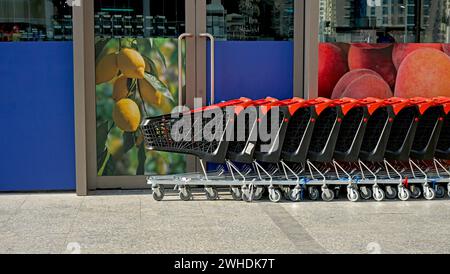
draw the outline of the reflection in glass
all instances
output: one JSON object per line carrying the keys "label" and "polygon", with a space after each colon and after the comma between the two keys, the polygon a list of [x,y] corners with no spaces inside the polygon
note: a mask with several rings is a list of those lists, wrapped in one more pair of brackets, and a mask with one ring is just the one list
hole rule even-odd
{"label": "reflection in glass", "polygon": [[294,0],[230,0],[207,0],[207,31],[215,36],[218,40],[292,40],[294,32]]}
{"label": "reflection in glass", "polygon": [[412,0],[320,0],[320,25],[319,30],[320,40],[324,42],[364,42],[368,43],[385,42],[449,42],[450,36],[450,25],[449,21],[450,13],[450,0],[421,0],[421,5],[417,6],[418,1]]}
{"label": "reflection in glass", "polygon": [[134,37],[138,38],[149,37],[176,37],[185,31],[185,0],[159,0],[155,1],[145,0],[124,1],[104,0],[99,0],[95,2],[95,36],[120,38],[125,37]]}
{"label": "reflection in glass", "polygon": [[17,41],[45,41],[54,40],[58,41],[67,40],[72,40],[72,8],[66,4],[64,0],[0,0],[0,42]]}

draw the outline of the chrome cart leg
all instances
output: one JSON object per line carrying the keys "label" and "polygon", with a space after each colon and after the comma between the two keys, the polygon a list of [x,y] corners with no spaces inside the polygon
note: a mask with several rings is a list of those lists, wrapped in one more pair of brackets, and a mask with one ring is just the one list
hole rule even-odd
{"label": "chrome cart leg", "polygon": [[152,186],[152,195],[154,199],[154,200],[158,201],[162,201],[164,197],[165,193],[164,188],[163,186],[160,186],[156,184]]}
{"label": "chrome cart leg", "polygon": [[398,187],[398,198],[403,201],[407,201],[411,197],[411,193],[409,189],[408,189],[402,184],[401,183]]}
{"label": "chrome cart leg", "polygon": [[240,200],[242,200],[242,193],[240,187],[234,186],[232,187],[231,188],[231,192],[230,190],[233,199],[237,201]]}
{"label": "chrome cart leg", "polygon": [[215,200],[219,199],[219,197],[217,189],[213,187],[210,186],[206,186],[208,187],[205,187],[205,193],[207,200]]}
{"label": "chrome cart leg", "polygon": [[397,196],[397,188],[395,187],[393,187],[389,185],[387,185],[386,188],[385,195],[386,193],[386,198],[389,199],[395,199]]}
{"label": "chrome cart leg", "polygon": [[356,202],[360,199],[360,196],[358,191],[354,185],[352,184],[351,184],[347,186],[347,197],[349,201]]}
{"label": "chrome cart leg", "polygon": [[184,201],[188,201],[192,199],[193,197],[191,191],[189,187],[184,185],[180,185],[179,190],[179,195],[180,199]]}
{"label": "chrome cart leg", "polygon": [[432,200],[436,197],[436,193],[434,188],[432,188],[426,181],[423,186],[423,197],[427,200]]}
{"label": "chrome cart leg", "polygon": [[281,193],[280,189],[276,188],[272,186],[269,186],[269,200],[272,202],[276,203],[280,202],[282,197],[282,193]]}
{"label": "chrome cart leg", "polygon": [[373,193],[371,189],[369,187],[365,186],[362,186],[359,188],[360,192],[360,197],[365,200],[367,200],[371,198],[372,198]]}
{"label": "chrome cart leg", "polygon": [[373,198],[377,201],[381,201],[384,200],[385,196],[385,192],[377,185],[379,184],[375,184],[372,189],[373,194]]}
{"label": "chrome cart leg", "polygon": [[334,191],[330,190],[327,185],[324,184],[321,189],[322,191],[321,196],[322,200],[329,202],[330,201],[334,200]]}
{"label": "chrome cart leg", "polygon": [[299,184],[292,189],[289,190],[288,196],[291,201],[296,202],[301,200],[301,194],[303,190],[301,186]]}

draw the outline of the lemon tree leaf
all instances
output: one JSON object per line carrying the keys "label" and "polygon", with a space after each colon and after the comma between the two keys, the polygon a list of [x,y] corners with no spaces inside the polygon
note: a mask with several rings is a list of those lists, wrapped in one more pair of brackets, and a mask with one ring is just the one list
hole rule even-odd
{"label": "lemon tree leaf", "polygon": [[108,43],[111,40],[108,38],[103,38],[99,40],[95,43],[95,56],[96,64],[104,51],[105,47]]}
{"label": "lemon tree leaf", "polygon": [[150,74],[154,75],[155,76],[156,76],[155,73],[157,70],[156,66],[154,62],[151,58],[148,57],[143,55],[144,60],[149,64],[150,68]]}
{"label": "lemon tree leaf", "polygon": [[110,176],[114,175],[115,171],[115,162],[109,153],[108,154],[109,157],[106,163],[101,171],[101,173],[99,172],[98,176]]}
{"label": "lemon tree leaf", "polygon": [[166,60],[164,55],[162,53],[159,48],[156,48],[155,50],[162,63],[165,69],[166,68],[167,68]]}
{"label": "lemon tree leaf", "polygon": [[134,147],[135,142],[135,138],[133,133],[129,132],[125,132],[123,135],[123,152],[124,154],[128,152],[130,149]]}
{"label": "lemon tree leaf", "polygon": [[172,101],[174,101],[174,99],[172,95],[166,85],[159,80],[158,78],[151,74],[145,73],[145,80],[153,86],[157,91],[161,92],[163,96],[164,96]]}
{"label": "lemon tree leaf", "polygon": [[105,121],[97,126],[96,135],[96,143],[97,155],[99,155],[103,152],[105,148],[105,144],[108,136],[108,121]]}
{"label": "lemon tree leaf", "polygon": [[139,147],[138,154],[138,165],[136,173],[136,175],[144,175],[145,171],[145,165],[146,157],[145,148],[143,144],[142,143]]}

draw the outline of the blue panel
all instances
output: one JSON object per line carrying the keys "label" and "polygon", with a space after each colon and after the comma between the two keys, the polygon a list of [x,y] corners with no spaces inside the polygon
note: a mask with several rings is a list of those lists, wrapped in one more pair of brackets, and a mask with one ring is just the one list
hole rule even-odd
{"label": "blue panel", "polygon": [[0,123],[1,127],[0,138],[0,191],[51,190],[68,190],[75,189],[75,167],[73,79],[73,53],[72,42],[21,42],[19,43],[0,43]]}
{"label": "blue panel", "polygon": [[[215,48],[215,78],[216,102],[244,97],[255,99],[259,99],[269,96],[281,99],[291,98],[293,95],[293,42],[289,41],[217,41]],[[209,72],[210,49],[208,46],[207,51],[207,70]],[[208,96],[209,98],[210,75],[208,74],[207,78]]]}

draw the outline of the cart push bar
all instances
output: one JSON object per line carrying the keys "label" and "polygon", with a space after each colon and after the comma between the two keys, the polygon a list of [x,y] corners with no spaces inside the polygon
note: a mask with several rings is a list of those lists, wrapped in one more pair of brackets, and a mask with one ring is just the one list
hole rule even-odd
{"label": "cart push bar", "polygon": [[[333,201],[341,189],[346,189],[348,200],[353,201],[372,198],[378,201],[397,198],[401,200],[423,197],[428,200],[450,196],[450,98],[443,97],[429,98],[393,98],[387,99],[367,98],[360,100],[345,98],[334,100],[319,98],[308,100],[297,98],[280,100],[270,97],[258,100],[241,98],[204,107],[145,119],[141,127],[147,149],[187,154],[198,156],[202,172],[181,174],[170,176],[148,177],[148,184],[152,185],[154,200],[163,200],[167,186],[175,186],[182,200],[192,200],[195,189],[204,188],[207,200],[219,199],[219,189],[230,188],[233,199],[248,201],[261,199],[266,189],[271,202],[279,202],[282,198],[296,202],[304,199]],[[208,171],[205,163],[216,163],[220,166],[214,171]]]}

